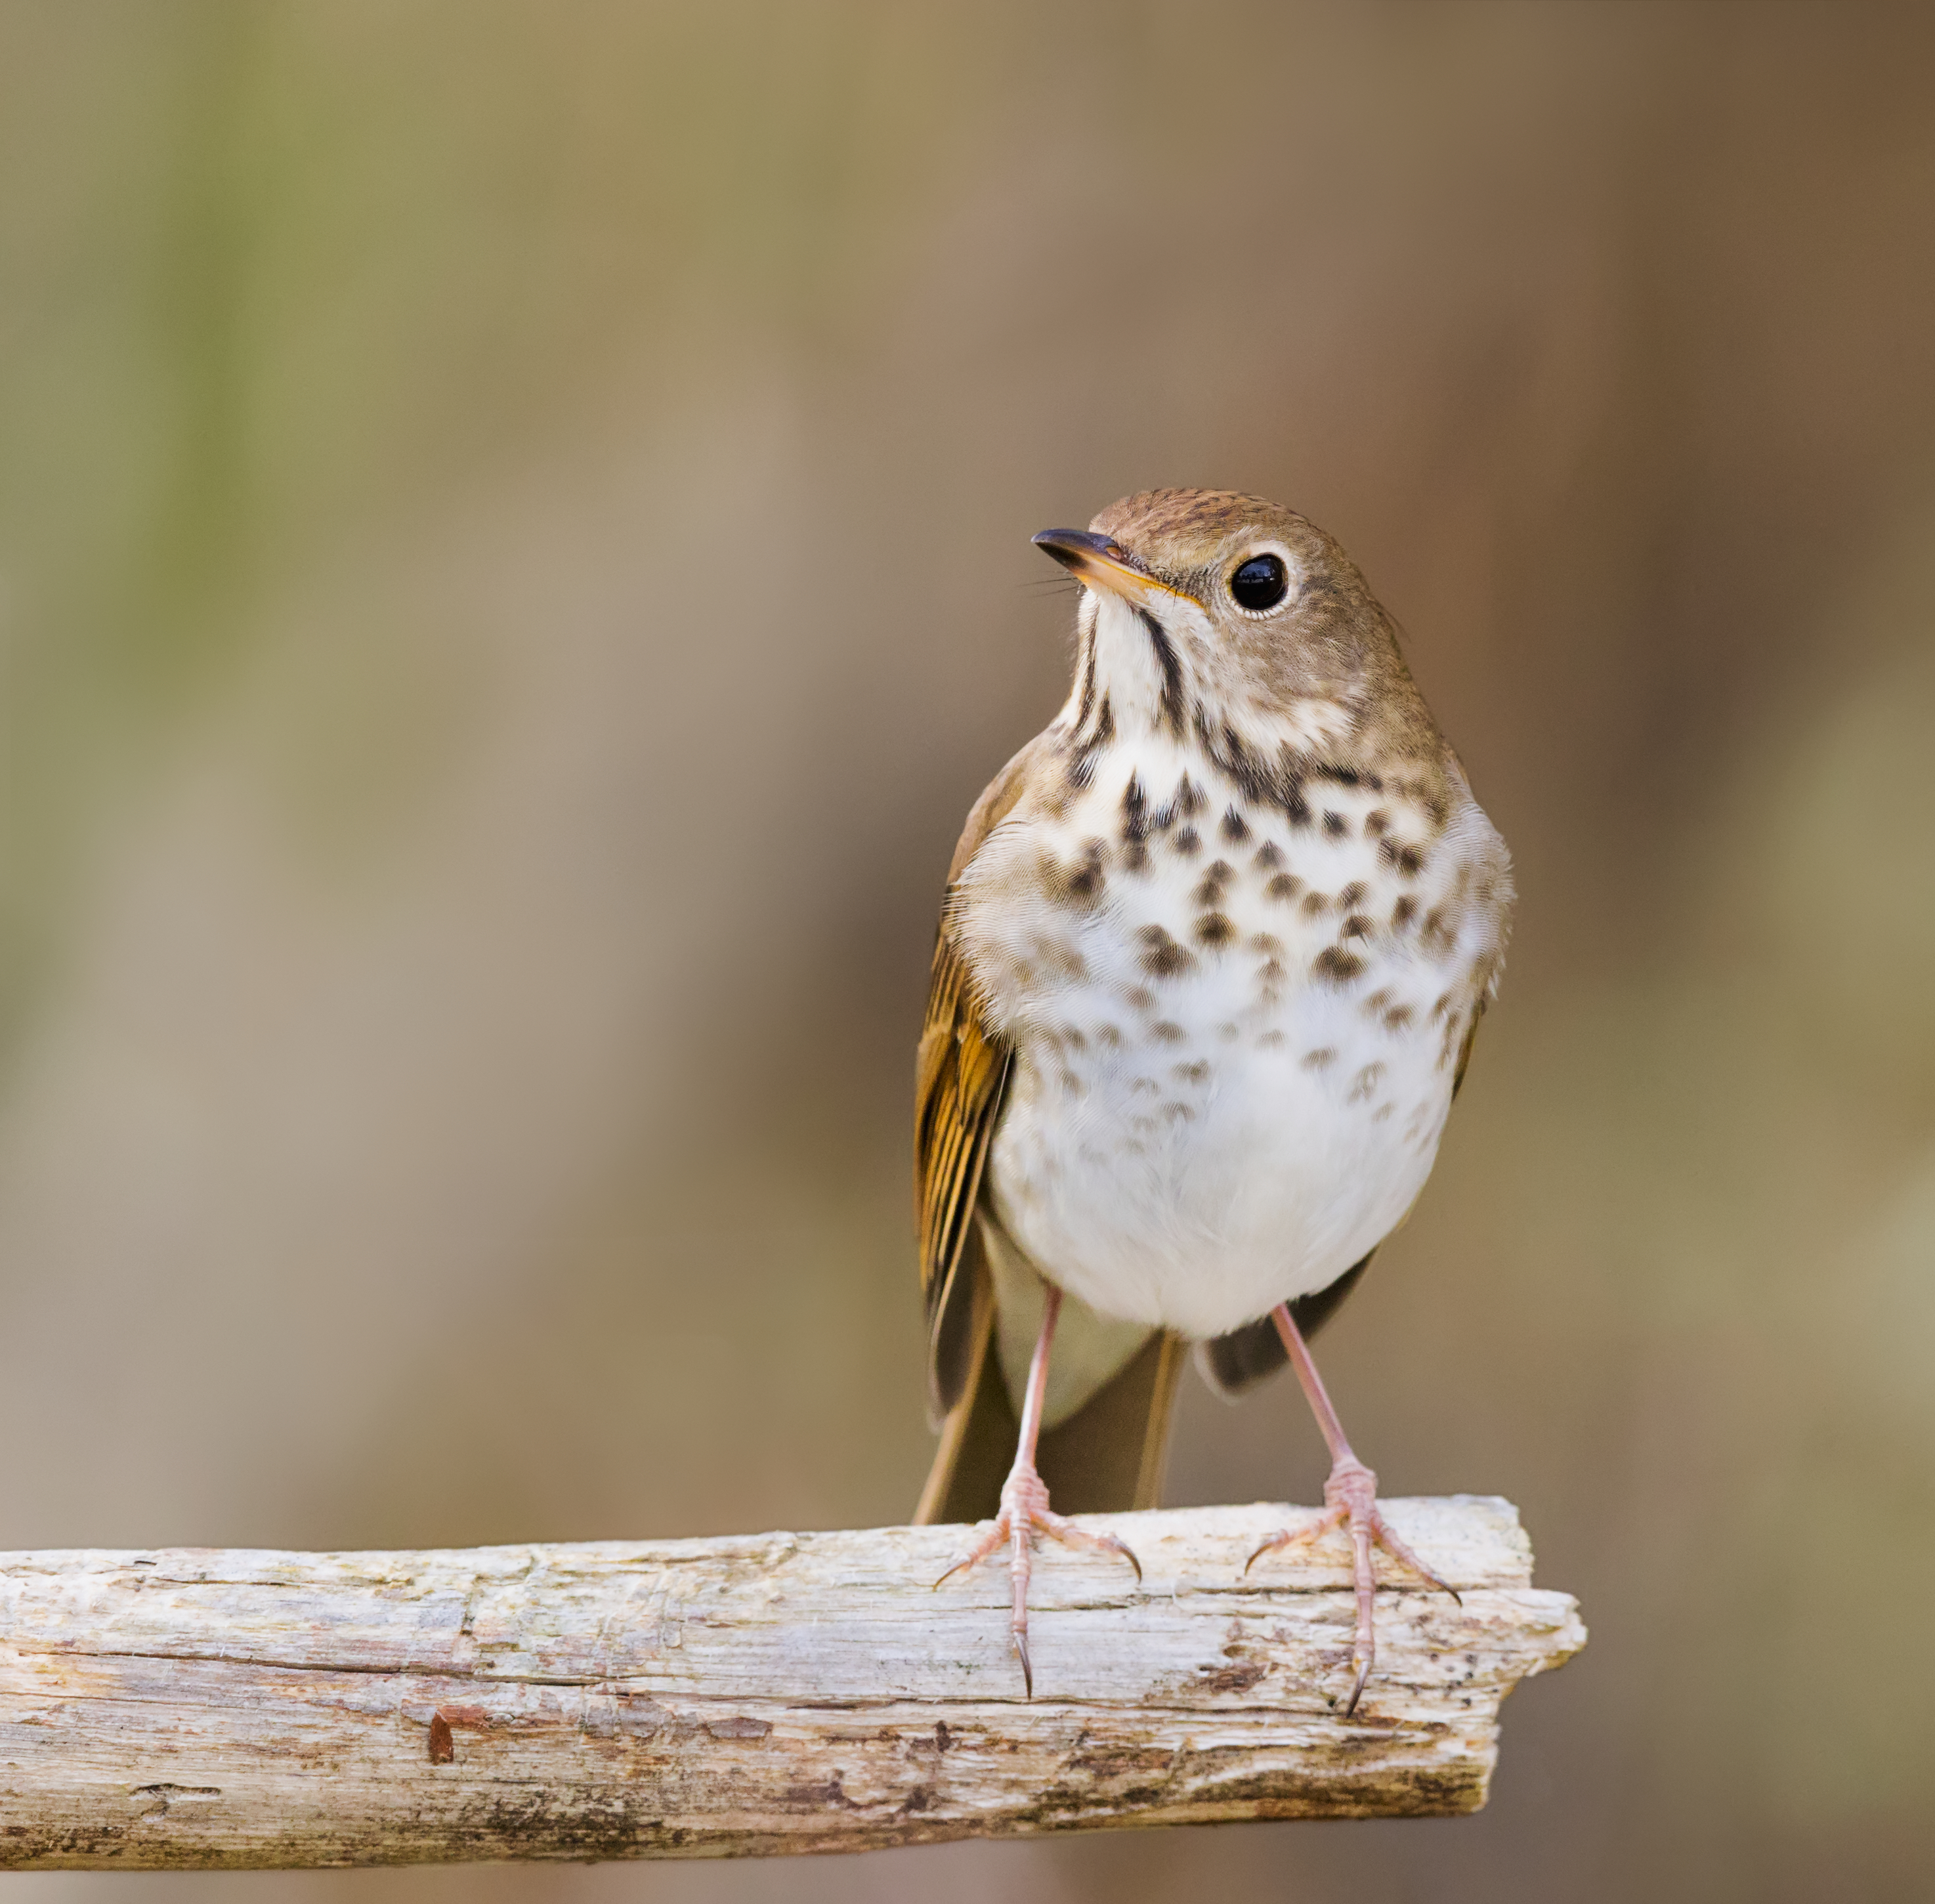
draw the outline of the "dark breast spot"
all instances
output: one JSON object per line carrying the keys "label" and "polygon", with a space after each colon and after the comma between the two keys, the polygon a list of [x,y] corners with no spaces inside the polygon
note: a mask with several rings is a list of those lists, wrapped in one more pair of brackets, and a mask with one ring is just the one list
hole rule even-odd
{"label": "dark breast spot", "polygon": [[1051,895],[1057,902],[1082,911],[1092,910],[1098,903],[1106,883],[1102,863],[1106,849],[1103,841],[1094,838],[1085,843],[1079,859],[1070,870],[1055,869],[1047,880]]}
{"label": "dark breast spot", "polygon": [[1241,813],[1233,806],[1227,810],[1221,823],[1221,831],[1224,838],[1233,844],[1242,843],[1249,837],[1251,829]]}
{"label": "dark breast spot", "polygon": [[1151,1036],[1159,1042],[1167,1043],[1179,1043],[1184,1041],[1186,1035],[1182,1026],[1173,1021],[1159,1021],[1150,1027]]}
{"label": "dark breast spot", "polygon": [[1197,1061],[1189,1064],[1179,1064],[1171,1067],[1172,1075],[1182,1081],[1192,1085],[1200,1085],[1206,1082],[1211,1073],[1211,1067],[1206,1061]]}
{"label": "dark breast spot", "polygon": [[1185,856],[1193,855],[1200,847],[1200,835],[1194,827],[1185,825],[1174,834],[1173,844],[1177,852]]}
{"label": "dark breast spot", "polygon": [[1225,887],[1234,877],[1234,869],[1225,861],[1219,859],[1209,867],[1192,893],[1193,901],[1199,906],[1215,907],[1222,902]]}
{"label": "dark breast spot", "polygon": [[1322,777],[1346,786],[1364,786],[1374,792],[1381,792],[1384,783],[1378,774],[1371,771],[1354,768],[1340,763],[1320,762],[1315,764],[1313,771]]}
{"label": "dark breast spot", "polygon": [[1327,835],[1339,838],[1345,837],[1348,831],[1348,823],[1343,814],[1334,810],[1326,810],[1323,816],[1324,829]]}
{"label": "dark breast spot", "polygon": [[1321,914],[1327,910],[1330,903],[1328,895],[1314,890],[1307,894],[1303,901],[1302,910],[1306,915],[1314,917]]}
{"label": "dark breast spot", "polygon": [[1275,843],[1266,842],[1258,849],[1254,857],[1253,863],[1258,869],[1268,871],[1281,867],[1283,862],[1283,853]]}
{"label": "dark breast spot", "polygon": [[1174,977],[1192,968],[1197,962],[1194,954],[1175,940],[1165,928],[1158,925],[1143,928],[1138,936],[1144,947],[1140,961],[1145,970],[1156,976],[1165,979]]}
{"label": "dark breast spot", "polygon": [[1417,902],[1412,896],[1407,895],[1400,897],[1394,904],[1392,912],[1392,925],[1394,931],[1402,931],[1407,928],[1417,912]]}
{"label": "dark breast spot", "polygon": [[1294,899],[1301,889],[1302,883],[1297,876],[1287,873],[1277,873],[1269,880],[1265,888],[1266,897],[1272,901],[1286,903]]}
{"label": "dark breast spot", "polygon": [[1366,916],[1354,913],[1345,919],[1340,930],[1340,938],[1367,937],[1372,931],[1371,922]]}
{"label": "dark breast spot", "polygon": [[1381,837],[1388,831],[1390,823],[1389,814],[1382,808],[1374,810],[1366,816],[1363,827],[1367,835],[1375,837]]}
{"label": "dark breast spot", "polygon": [[1379,852],[1381,857],[1405,877],[1414,877],[1421,871],[1425,863],[1424,855],[1417,846],[1398,842],[1394,837],[1387,837],[1379,841]]}
{"label": "dark breast spot", "polygon": [[1311,970],[1315,977],[1327,982],[1342,984],[1355,979],[1365,970],[1364,961],[1354,954],[1334,946],[1324,948],[1313,961]]}
{"label": "dark breast spot", "polygon": [[1235,936],[1235,927],[1227,916],[1219,913],[1205,914],[1197,921],[1194,935],[1199,943],[1208,947],[1225,944]]}
{"label": "dark breast spot", "polygon": [[1323,1047],[1313,1049],[1306,1054],[1301,1061],[1303,1067],[1315,1070],[1323,1070],[1334,1062],[1337,1055],[1334,1048]]}
{"label": "dark breast spot", "polygon": [[1339,909],[1348,912],[1361,905],[1367,893],[1367,887],[1363,883],[1352,883],[1346,886],[1338,895],[1337,904]]}
{"label": "dark breast spot", "polygon": [[1068,942],[1046,942],[1040,946],[1041,961],[1060,979],[1068,982],[1079,982],[1087,976],[1087,964],[1077,946]]}

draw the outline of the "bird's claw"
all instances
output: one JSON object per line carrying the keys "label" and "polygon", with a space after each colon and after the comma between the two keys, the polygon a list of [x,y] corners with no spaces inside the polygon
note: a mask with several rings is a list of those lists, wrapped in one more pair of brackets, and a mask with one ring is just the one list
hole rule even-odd
{"label": "bird's claw", "polygon": [[1463,1604],[1455,1589],[1436,1574],[1391,1528],[1376,1504],[1376,1474],[1359,1460],[1350,1456],[1337,1461],[1325,1486],[1325,1510],[1302,1528],[1283,1531],[1266,1539],[1250,1555],[1243,1570],[1244,1576],[1263,1554],[1312,1541],[1336,1527],[1346,1527],[1351,1542],[1357,1615],[1351,1656],[1354,1673],[1352,1690],[1344,1709],[1345,1718],[1354,1714],[1375,1661],[1375,1598],[1376,1584],[1372,1549],[1377,1546],[1431,1586]]}
{"label": "bird's claw", "polygon": [[1022,1670],[1026,1695],[1032,1697],[1032,1668],[1028,1645],[1027,1592],[1031,1569],[1031,1534],[1039,1533],[1068,1545],[1082,1545],[1118,1554],[1131,1565],[1139,1584],[1143,1577],[1138,1557],[1118,1537],[1081,1528],[1049,1508],[1048,1489],[1031,1465],[1018,1462],[1003,1486],[1000,1511],[984,1534],[934,1583],[937,1589],[955,1574],[980,1562],[1005,1543],[1010,1549],[1010,1568],[1013,1584],[1012,1642]]}

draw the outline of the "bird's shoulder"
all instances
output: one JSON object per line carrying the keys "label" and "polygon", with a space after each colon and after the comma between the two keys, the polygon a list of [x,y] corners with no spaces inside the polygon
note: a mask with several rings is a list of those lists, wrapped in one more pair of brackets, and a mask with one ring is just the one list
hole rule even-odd
{"label": "bird's shoulder", "polygon": [[948,885],[951,890],[998,826],[1061,777],[1067,738],[1058,727],[1050,727],[1034,736],[1015,754],[989,783],[970,810],[949,866]]}

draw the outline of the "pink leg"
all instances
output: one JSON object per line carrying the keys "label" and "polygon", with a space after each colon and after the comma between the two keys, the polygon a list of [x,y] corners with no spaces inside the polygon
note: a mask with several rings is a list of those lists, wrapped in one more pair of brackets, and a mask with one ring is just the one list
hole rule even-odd
{"label": "pink leg", "polygon": [[1049,1492],[1034,1467],[1045,1396],[1049,1350],[1062,1299],[1061,1290],[1049,1284],[1041,1329],[1032,1357],[1015,1461],[1002,1489],[1001,1510],[986,1534],[935,1583],[937,1588],[955,1573],[976,1565],[1006,1542],[1010,1546],[1013,1595],[1011,1623],[1013,1644],[1022,1668],[1027,1696],[1032,1697],[1032,1674],[1027,1641],[1027,1592],[1031,1566],[1031,1533],[1037,1531],[1068,1544],[1084,1544],[1118,1553],[1128,1561],[1141,1580],[1140,1562],[1127,1546],[1113,1536],[1089,1532],[1049,1509]]}
{"label": "pink leg", "polygon": [[1352,1543],[1357,1617],[1353,1652],[1355,1678],[1345,1715],[1355,1712],[1375,1660],[1373,1543],[1381,1547],[1431,1585],[1458,1597],[1390,1528],[1376,1506],[1376,1475],[1355,1456],[1287,1303],[1272,1311],[1272,1320],[1332,1456],[1333,1466],[1324,1489],[1326,1510],[1315,1521],[1303,1528],[1279,1533],[1262,1543],[1251,1555],[1244,1573],[1263,1554],[1315,1539],[1334,1527],[1347,1525]]}

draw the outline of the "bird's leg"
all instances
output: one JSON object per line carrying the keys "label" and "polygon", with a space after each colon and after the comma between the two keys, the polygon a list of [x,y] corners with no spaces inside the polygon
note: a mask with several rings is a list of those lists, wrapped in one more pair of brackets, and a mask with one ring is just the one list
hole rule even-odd
{"label": "bird's leg", "polygon": [[1047,1284],[1042,1326],[1032,1355],[1015,1461],[1001,1491],[1000,1512],[984,1535],[935,1583],[937,1588],[955,1574],[975,1565],[1007,1542],[1013,1589],[1011,1628],[1028,1697],[1032,1697],[1032,1674],[1027,1641],[1027,1592],[1031,1565],[1031,1534],[1037,1531],[1068,1544],[1083,1544],[1118,1553],[1134,1567],[1138,1582],[1143,1576],[1139,1562],[1127,1546],[1114,1536],[1082,1529],[1049,1507],[1049,1495],[1034,1465],[1045,1397],[1050,1347],[1063,1296],[1060,1288]]}
{"label": "bird's leg", "polygon": [[1326,1509],[1312,1523],[1271,1536],[1252,1552],[1244,1573],[1264,1553],[1313,1540],[1334,1527],[1346,1526],[1352,1543],[1357,1615],[1352,1658],[1356,1675],[1345,1715],[1354,1712],[1375,1660],[1374,1616],[1375,1581],[1372,1553],[1374,1543],[1432,1586],[1458,1597],[1390,1528],[1376,1505],[1376,1476],[1354,1453],[1287,1304],[1279,1304],[1272,1313],[1272,1320],[1333,1458],[1333,1468],[1324,1489]]}

